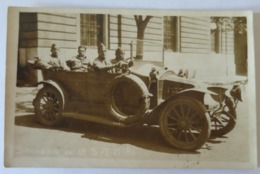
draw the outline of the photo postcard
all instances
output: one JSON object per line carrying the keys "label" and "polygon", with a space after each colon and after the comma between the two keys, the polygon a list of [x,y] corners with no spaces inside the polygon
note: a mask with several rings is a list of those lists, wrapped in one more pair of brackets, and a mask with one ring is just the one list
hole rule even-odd
{"label": "photo postcard", "polygon": [[35,167],[134,168],[257,168],[255,81],[252,11],[192,11],[121,9],[77,9],[9,7],[8,13],[6,70],[5,119],[5,152],[4,161],[6,167]]}

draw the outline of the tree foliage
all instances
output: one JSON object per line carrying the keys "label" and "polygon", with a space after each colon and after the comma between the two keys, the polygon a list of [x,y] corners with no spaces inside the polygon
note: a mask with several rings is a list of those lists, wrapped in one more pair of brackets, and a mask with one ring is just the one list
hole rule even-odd
{"label": "tree foliage", "polygon": [[221,26],[222,30],[222,31],[226,32],[230,31],[234,31],[237,34],[246,34],[247,32],[247,24],[246,17],[211,17],[211,23],[215,23],[218,27]]}

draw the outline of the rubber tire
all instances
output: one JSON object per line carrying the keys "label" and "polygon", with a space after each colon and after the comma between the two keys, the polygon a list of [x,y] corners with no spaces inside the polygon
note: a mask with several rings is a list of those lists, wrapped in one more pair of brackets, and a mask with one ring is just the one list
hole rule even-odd
{"label": "rubber tire", "polygon": [[[112,117],[117,121],[122,123],[131,124],[135,123],[141,120],[145,115],[150,106],[150,101],[149,92],[145,84],[140,78],[136,76],[131,74],[126,74],[128,75],[124,75],[116,77],[110,84],[106,93],[106,105],[109,112]],[[138,108],[136,112],[132,114],[128,114],[124,113],[116,106],[114,96],[116,91],[118,91],[117,89],[118,85],[123,84],[125,83],[131,85],[133,85],[137,91],[133,91],[138,94],[140,94],[140,98],[138,101],[139,103]],[[132,90],[128,93],[132,94],[133,90]]]}
{"label": "rubber tire", "polygon": [[[41,124],[45,126],[49,126],[50,127],[59,125],[62,121],[63,118],[62,115],[63,102],[62,97],[58,90],[57,91],[54,87],[48,86],[46,86],[39,90],[39,91],[37,94],[35,99],[33,103],[34,105],[35,115],[35,119]],[[47,94],[45,93],[50,93],[56,97],[59,104],[59,109],[56,116],[52,116],[48,117],[53,119],[54,120],[49,120],[44,117],[44,114],[41,113],[40,103],[42,98]]]}
{"label": "rubber tire", "polygon": [[[194,151],[200,149],[206,142],[209,138],[211,133],[210,121],[210,117],[209,116],[206,112],[204,105],[200,102],[194,99],[188,97],[184,97],[180,97],[171,99],[170,101],[166,101],[168,102],[163,109],[159,118],[159,124],[161,133],[164,138],[169,144],[175,148],[183,150],[192,151]],[[190,143],[186,143],[175,138],[170,132],[167,126],[167,114],[169,110],[176,106],[179,106],[180,103],[187,105],[187,106],[191,106],[191,108],[199,114],[200,114],[200,118],[202,126],[202,129],[200,134],[198,137],[195,141]]]}
{"label": "rubber tire", "polygon": [[232,115],[234,119],[237,119],[237,115],[236,111],[233,107],[233,103],[229,97],[226,97],[227,103],[228,103],[227,106],[229,110],[228,112],[227,110],[228,113]]}
{"label": "rubber tire", "polygon": [[[223,111],[219,114],[224,114],[230,118],[230,119],[228,123],[224,128],[217,130],[216,130],[212,128],[211,133],[214,136],[219,137],[227,134],[233,130],[236,124],[236,120],[237,116],[236,110],[233,107],[233,103],[229,97],[226,97],[227,103],[227,105],[228,111]],[[213,122],[213,117],[212,120]]]}
{"label": "rubber tire", "polygon": [[[236,124],[236,120],[229,112],[223,111],[220,113],[218,114],[223,114],[227,116],[228,118],[229,116],[229,119],[227,125],[221,129],[217,130],[212,128],[211,133],[211,135],[218,137],[225,135],[234,129],[234,128]],[[214,118],[213,119],[212,117],[211,122],[213,122]],[[212,125],[213,127],[215,126],[213,125]]]}

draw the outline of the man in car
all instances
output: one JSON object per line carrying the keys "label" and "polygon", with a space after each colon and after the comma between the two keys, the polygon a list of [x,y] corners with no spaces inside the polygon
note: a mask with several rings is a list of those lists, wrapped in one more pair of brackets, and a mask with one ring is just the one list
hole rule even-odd
{"label": "man in car", "polygon": [[78,55],[73,57],[72,60],[70,60],[66,61],[67,65],[69,66],[71,71],[84,72],[86,72],[90,70],[90,61],[91,60],[87,59],[86,53],[87,47],[83,46],[79,46],[78,49]]}
{"label": "man in car", "polygon": [[111,64],[111,63],[108,59],[107,61],[106,54],[106,48],[104,44],[100,43],[98,47],[98,57],[94,60],[93,65],[94,69],[99,72],[103,72],[112,73],[114,68],[118,67],[120,64],[119,62],[115,64]]}
{"label": "man in car", "polygon": [[133,62],[125,60],[124,56],[125,54],[124,50],[120,47],[118,47],[115,52],[116,57],[113,59],[111,61],[112,64],[120,64],[120,67],[115,68],[115,72],[117,73],[121,73],[126,71],[127,67],[133,66]]}
{"label": "man in car", "polygon": [[115,52],[116,57],[113,59],[111,61],[112,64],[115,64],[121,61],[124,61],[124,57],[125,53],[123,49],[120,47],[118,47]]}
{"label": "man in car", "polygon": [[35,63],[35,67],[39,67],[44,69],[61,70],[69,70],[69,69],[64,62],[64,61],[59,58],[60,47],[59,49],[56,44],[52,44],[51,47],[51,55],[50,55],[44,59],[39,59],[37,56],[36,59],[37,59]]}

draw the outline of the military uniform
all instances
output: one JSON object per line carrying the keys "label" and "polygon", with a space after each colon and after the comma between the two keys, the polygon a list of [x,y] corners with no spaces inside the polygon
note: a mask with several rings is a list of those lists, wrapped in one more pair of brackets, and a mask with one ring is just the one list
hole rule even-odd
{"label": "military uniform", "polygon": [[102,68],[108,65],[111,65],[110,61],[106,60],[107,59],[102,59],[98,57],[98,58],[95,59],[93,63],[93,66],[96,71],[98,71],[112,73],[112,71],[111,67],[109,68]]}
{"label": "military uniform", "polygon": [[51,55],[45,59],[41,59],[35,62],[35,66],[38,67],[45,69],[61,70],[68,70],[68,68],[65,64],[64,66],[64,62],[62,62],[59,58],[55,57],[54,57]]}
{"label": "military uniform", "polygon": [[90,66],[91,66],[90,61],[86,56],[82,57],[76,56],[71,59],[73,60],[68,60],[67,63],[71,70],[72,71],[83,72],[87,72],[89,70]]}

